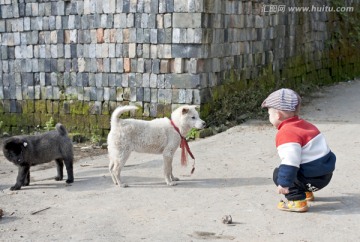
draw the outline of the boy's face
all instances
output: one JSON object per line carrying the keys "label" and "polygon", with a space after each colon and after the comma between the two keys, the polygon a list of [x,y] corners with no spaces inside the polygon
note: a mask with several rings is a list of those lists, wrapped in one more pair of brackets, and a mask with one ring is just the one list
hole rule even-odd
{"label": "boy's face", "polygon": [[269,120],[272,125],[277,128],[281,122],[280,118],[281,118],[280,114],[277,110],[272,108],[268,108]]}

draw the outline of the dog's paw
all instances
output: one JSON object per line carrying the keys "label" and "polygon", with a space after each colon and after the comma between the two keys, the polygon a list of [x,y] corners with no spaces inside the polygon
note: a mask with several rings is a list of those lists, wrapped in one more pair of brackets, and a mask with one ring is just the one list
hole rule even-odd
{"label": "dog's paw", "polygon": [[178,184],[176,182],[172,181],[171,182],[167,182],[167,185],[170,186],[175,186]]}
{"label": "dog's paw", "polygon": [[10,187],[11,192],[12,191],[16,190],[20,190],[21,188],[21,186],[15,184],[14,186]]}
{"label": "dog's paw", "polygon": [[66,183],[70,184],[68,183],[73,183],[74,181],[74,179],[68,179],[67,178]]}
{"label": "dog's paw", "polygon": [[171,177],[172,181],[179,181],[180,179],[176,177],[172,177],[172,179]]}
{"label": "dog's paw", "polygon": [[59,181],[63,180],[63,177],[57,176],[55,177],[55,181]]}

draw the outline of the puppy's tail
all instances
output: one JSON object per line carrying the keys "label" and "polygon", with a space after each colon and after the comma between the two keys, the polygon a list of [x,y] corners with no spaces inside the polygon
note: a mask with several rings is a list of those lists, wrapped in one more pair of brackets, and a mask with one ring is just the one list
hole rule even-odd
{"label": "puppy's tail", "polygon": [[118,106],[113,112],[111,116],[111,127],[115,127],[118,122],[119,118],[119,116],[123,113],[134,110],[138,109],[138,107],[134,106]]}
{"label": "puppy's tail", "polygon": [[68,134],[66,129],[61,123],[57,123],[55,127],[56,127],[56,129],[60,135],[65,136]]}

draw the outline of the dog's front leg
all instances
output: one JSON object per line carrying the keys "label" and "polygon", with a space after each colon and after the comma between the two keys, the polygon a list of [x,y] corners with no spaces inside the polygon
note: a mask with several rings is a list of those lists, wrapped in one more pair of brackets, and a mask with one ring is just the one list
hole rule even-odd
{"label": "dog's front leg", "polygon": [[174,186],[178,184],[174,181],[180,180],[176,178],[172,175],[172,161],[173,157],[172,155],[168,155],[164,154],[163,156],[164,160],[164,172],[165,180],[166,184],[170,186]]}
{"label": "dog's front leg", "polygon": [[9,189],[11,190],[20,190],[22,185],[24,185],[26,179],[29,173],[30,167],[31,166],[28,165],[24,166],[19,166],[18,170],[18,174],[16,184]]}
{"label": "dog's front leg", "polygon": [[24,180],[23,186],[29,186],[30,182],[30,169],[29,169]]}

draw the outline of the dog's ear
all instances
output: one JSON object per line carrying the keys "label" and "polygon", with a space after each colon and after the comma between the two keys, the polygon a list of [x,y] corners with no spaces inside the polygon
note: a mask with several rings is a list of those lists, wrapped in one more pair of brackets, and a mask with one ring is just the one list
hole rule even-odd
{"label": "dog's ear", "polygon": [[184,115],[188,113],[189,112],[189,108],[185,107],[182,109],[182,114]]}

